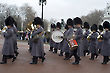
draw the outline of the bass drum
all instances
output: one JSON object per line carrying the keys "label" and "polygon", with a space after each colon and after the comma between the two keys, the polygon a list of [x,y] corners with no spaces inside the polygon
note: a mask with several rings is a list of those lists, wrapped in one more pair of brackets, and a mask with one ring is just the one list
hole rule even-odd
{"label": "bass drum", "polygon": [[60,38],[64,36],[63,32],[59,31],[53,31],[52,34],[52,39],[55,43],[59,43],[63,41],[63,38]]}

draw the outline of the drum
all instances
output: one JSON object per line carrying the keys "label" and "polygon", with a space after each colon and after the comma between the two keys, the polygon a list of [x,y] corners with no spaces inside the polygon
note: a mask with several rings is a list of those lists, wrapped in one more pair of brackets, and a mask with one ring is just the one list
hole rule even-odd
{"label": "drum", "polygon": [[53,31],[52,34],[52,40],[57,43],[61,43],[59,42],[63,41],[63,38],[60,38],[64,36],[63,33],[63,32],[56,30],[57,31]]}
{"label": "drum", "polygon": [[70,48],[71,51],[77,49],[78,45],[76,40],[72,39],[71,39],[68,41]]}

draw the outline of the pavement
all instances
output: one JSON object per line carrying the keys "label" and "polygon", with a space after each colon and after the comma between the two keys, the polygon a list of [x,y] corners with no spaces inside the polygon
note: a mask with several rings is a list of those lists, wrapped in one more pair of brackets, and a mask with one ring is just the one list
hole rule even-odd
{"label": "pavement", "polygon": [[[47,44],[45,44],[46,58],[45,62],[43,63],[40,62],[42,61],[37,62],[39,63],[35,65],[31,65],[29,64],[32,58],[32,57],[28,51],[28,45],[26,41],[18,41],[19,53],[20,53],[17,59],[14,63],[10,62],[13,60],[8,60],[8,63],[4,65],[0,65],[0,73],[110,73],[110,61],[107,65],[103,65],[101,64],[103,57],[101,55],[98,57],[99,58],[93,61],[90,61],[89,58],[90,56],[80,58],[82,59],[79,65],[74,65],[70,64],[74,61],[74,57],[73,56],[70,60],[66,61],[62,59],[64,59],[64,57],[59,57],[58,54],[53,54],[53,53],[48,51],[49,49],[49,45]],[[2,48],[4,40],[3,38],[0,38],[0,61],[2,58]]]}

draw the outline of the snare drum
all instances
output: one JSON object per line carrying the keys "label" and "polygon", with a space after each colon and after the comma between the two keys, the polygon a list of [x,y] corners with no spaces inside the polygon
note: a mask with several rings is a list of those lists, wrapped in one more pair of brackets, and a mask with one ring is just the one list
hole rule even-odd
{"label": "snare drum", "polygon": [[76,40],[72,39],[70,39],[69,42],[70,50],[72,50],[77,49],[78,45]]}

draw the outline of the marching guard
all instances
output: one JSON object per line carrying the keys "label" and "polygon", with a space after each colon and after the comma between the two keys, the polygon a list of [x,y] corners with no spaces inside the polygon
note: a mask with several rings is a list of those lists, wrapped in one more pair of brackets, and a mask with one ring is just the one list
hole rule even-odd
{"label": "marching guard", "polygon": [[17,24],[15,20],[13,18],[14,25],[13,23],[13,27],[14,33],[13,38],[14,50],[15,56],[17,57],[19,53],[18,52],[17,39]]}
{"label": "marching guard", "polygon": [[[60,44],[62,43],[58,43],[54,42],[54,48],[53,53],[56,54],[60,48]],[[61,23],[59,22],[57,22],[56,26],[56,30],[61,31]]]}
{"label": "marching guard", "polygon": [[42,61],[43,63],[45,59],[44,55],[45,56],[44,48],[44,44],[42,36],[44,31],[42,27],[43,25],[43,21],[40,19],[42,18],[36,17],[34,20],[33,24],[36,25],[37,29],[38,30],[34,30],[34,32],[32,34],[32,43],[31,41],[32,45],[31,55],[33,56],[32,61],[30,64],[37,64],[38,63],[38,59],[42,59]]}
{"label": "marching guard", "polygon": [[74,55],[75,59],[75,60],[76,61],[71,64],[75,65],[79,64],[80,59],[81,61],[80,57],[82,54],[82,50],[81,46],[82,42],[81,44],[83,33],[81,26],[82,24],[82,20],[78,17],[76,17],[76,19],[75,17],[73,21],[76,26],[77,30],[75,33],[75,40],[77,41],[78,45],[78,47],[74,50],[72,51],[71,55]]}
{"label": "marching guard", "polygon": [[63,52],[65,53],[65,57],[64,60],[68,60],[70,57],[70,47],[68,43],[69,40],[73,38],[74,32],[73,26],[73,22],[71,18],[70,17],[67,21],[67,25],[65,27],[66,31],[64,33],[64,37],[62,38],[64,38],[63,42],[62,51]]}
{"label": "marching guard", "polygon": [[7,63],[7,59],[12,59],[12,62],[14,62],[16,58],[14,55],[15,50],[14,45],[13,41],[14,43],[13,39],[14,35],[13,24],[14,24],[13,19],[10,15],[9,17],[7,17],[6,21],[5,19],[5,24],[7,27],[6,31],[4,32],[3,33],[4,38],[5,38],[3,47],[2,52],[3,57],[2,58],[2,62],[0,62],[0,64],[6,64]]}
{"label": "marching guard", "polygon": [[82,42],[83,53],[85,57],[86,56],[86,52],[88,56],[89,54],[90,53],[88,48],[89,46],[89,40],[88,42],[87,37],[90,33],[89,29],[90,27],[88,22],[85,22],[84,25],[84,30],[85,30],[83,34],[83,39],[82,37],[83,41],[82,39],[83,44]]}
{"label": "marching guard", "polygon": [[110,27],[110,23],[106,21],[103,23],[103,26],[105,30],[105,31],[102,35],[103,40],[102,43],[103,41],[101,52],[102,57],[103,55],[103,60],[102,64],[107,64],[110,60],[109,58],[110,54],[110,30],[109,32]]}
{"label": "marching guard", "polygon": [[[49,51],[53,52],[54,44],[55,44],[53,40],[52,39],[51,37],[50,39],[50,50]],[[56,26],[54,25],[56,24],[51,24],[51,35],[52,37],[52,32],[54,31]]]}
{"label": "marching guard", "polygon": [[102,47],[103,41],[102,43],[103,38],[101,37],[100,36],[101,35],[103,34],[104,30],[103,31],[103,26],[101,25],[99,25],[99,32],[98,30],[99,36],[99,38],[97,38],[98,40],[97,48],[98,50],[99,55],[100,54]]}
{"label": "marching guard", "polygon": [[98,34],[97,29],[98,29],[96,24],[93,24],[91,28],[91,32],[89,36],[88,35],[88,39],[90,42],[89,48],[91,55],[91,56],[90,60],[94,60],[95,56],[97,59],[98,55],[97,43],[98,41],[97,40]]}

